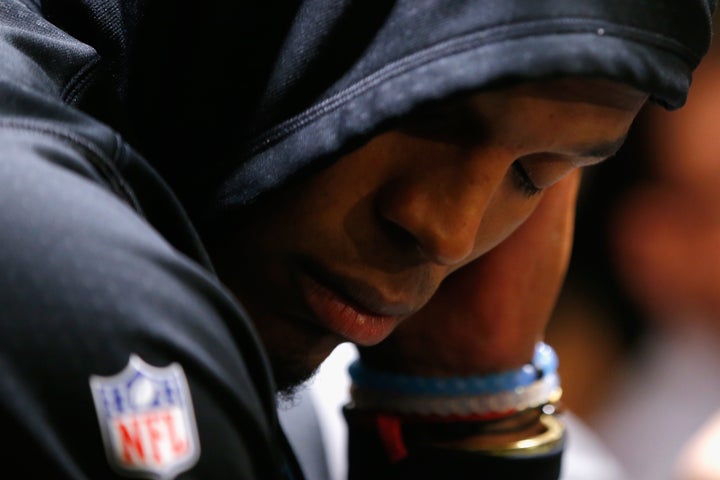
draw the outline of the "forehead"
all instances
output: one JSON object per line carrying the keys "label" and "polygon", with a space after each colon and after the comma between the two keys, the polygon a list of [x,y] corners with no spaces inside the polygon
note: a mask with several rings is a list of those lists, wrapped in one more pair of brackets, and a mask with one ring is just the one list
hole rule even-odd
{"label": "forehead", "polygon": [[421,106],[405,119],[423,121],[432,118],[441,118],[453,127],[461,128],[480,123],[489,124],[502,122],[501,117],[515,114],[534,116],[548,112],[570,117],[587,112],[588,107],[595,110],[602,109],[612,111],[617,115],[624,116],[629,113],[634,116],[648,99],[647,94],[630,86],[618,82],[599,78],[565,77],[555,79],[520,82],[507,86],[488,89],[466,94]]}
{"label": "forehead", "polygon": [[626,84],[606,79],[598,78],[566,77],[555,79],[520,83],[497,91],[512,95],[574,103],[583,103],[630,111],[637,111],[648,98],[648,94]]}
{"label": "forehead", "polygon": [[467,132],[466,137],[481,142],[485,139],[492,139],[506,145],[521,148],[538,148],[542,146],[549,151],[578,156],[606,157],[620,145],[635,117],[647,99],[647,94],[624,84],[602,79],[586,78],[559,78],[550,80],[519,83],[503,88],[482,91],[465,97],[443,107],[440,117],[448,128]]}
{"label": "forehead", "polygon": [[648,97],[645,93],[626,85],[602,79],[576,77],[518,83],[501,88],[489,89],[441,101],[420,109],[399,126],[411,135],[453,143],[464,147],[496,144],[511,148],[518,153],[535,150],[573,156],[600,158],[611,156],[622,142],[637,114]]}

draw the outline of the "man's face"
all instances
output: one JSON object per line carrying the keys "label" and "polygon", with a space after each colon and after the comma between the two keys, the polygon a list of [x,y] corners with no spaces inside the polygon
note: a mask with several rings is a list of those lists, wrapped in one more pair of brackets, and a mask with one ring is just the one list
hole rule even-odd
{"label": "man's face", "polygon": [[387,336],[399,322],[410,317],[432,297],[443,279],[490,250],[523,223],[542,199],[544,190],[575,169],[601,161],[617,149],[646,97],[633,89],[604,81],[566,79],[540,83],[531,83],[481,93],[429,107],[322,170],[278,192],[269,194],[239,214],[236,234],[224,237],[221,245],[211,245],[222,279],[238,296],[251,315],[270,354],[279,387],[284,389],[308,377],[340,341],[350,341],[360,345],[373,345]]}

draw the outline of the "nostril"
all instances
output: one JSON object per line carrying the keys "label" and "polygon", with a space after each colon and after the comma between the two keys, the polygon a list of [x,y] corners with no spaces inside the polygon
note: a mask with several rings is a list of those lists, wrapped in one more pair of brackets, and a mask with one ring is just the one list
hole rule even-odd
{"label": "nostril", "polygon": [[412,249],[420,249],[420,245],[418,239],[409,231],[398,224],[379,213],[378,212],[379,221],[384,232],[394,245],[405,251],[409,251]]}
{"label": "nostril", "polygon": [[405,253],[413,255],[420,261],[449,266],[460,263],[470,255],[475,247],[477,232],[490,196],[485,188],[469,182],[450,182],[445,178],[432,179],[425,176],[403,178],[404,182],[400,181],[389,183],[378,194],[375,200],[375,213],[388,239]]}
{"label": "nostril", "polygon": [[[472,251],[476,232],[469,223],[461,223],[461,219],[447,218],[447,212],[430,199],[426,198],[420,201],[418,196],[407,195],[403,198],[407,201],[398,208],[399,203],[379,202],[376,212],[377,219],[386,239],[406,255],[412,255],[419,261],[428,262],[448,266],[461,262]],[[396,192],[394,197],[388,197],[396,201],[400,197]]]}
{"label": "nostril", "polygon": [[415,235],[409,230],[389,219],[379,215],[379,221],[386,236],[395,247],[404,254],[414,255],[419,259],[443,265],[452,265],[458,262],[467,255],[465,252],[452,255],[444,249],[435,244],[430,238],[425,238]]}

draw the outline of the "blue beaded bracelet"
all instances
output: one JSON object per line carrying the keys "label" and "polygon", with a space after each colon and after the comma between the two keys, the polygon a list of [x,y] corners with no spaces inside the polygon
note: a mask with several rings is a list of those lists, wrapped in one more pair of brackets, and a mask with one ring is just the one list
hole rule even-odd
{"label": "blue beaded bracelet", "polygon": [[517,369],[499,373],[480,376],[446,377],[426,377],[396,374],[372,370],[363,365],[360,360],[354,361],[349,367],[349,373],[355,387],[383,391],[391,393],[437,395],[477,395],[514,390],[519,387],[526,387],[542,377],[557,371],[558,365],[558,359],[554,349],[543,342],[539,342],[536,346],[532,362]]}

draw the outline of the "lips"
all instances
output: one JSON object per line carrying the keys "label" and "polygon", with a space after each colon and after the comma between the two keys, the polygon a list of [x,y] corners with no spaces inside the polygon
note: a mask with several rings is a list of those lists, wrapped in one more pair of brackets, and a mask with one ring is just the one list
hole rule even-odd
{"label": "lips", "polygon": [[[368,287],[356,284],[350,286],[348,282],[331,282],[312,274],[302,274],[300,280],[300,284],[306,303],[313,312],[318,322],[330,330],[357,344],[366,346],[375,344],[387,337],[404,317],[412,313],[412,309],[406,306],[384,302],[378,298],[378,294]],[[344,292],[348,290],[355,290],[356,295],[352,297]],[[357,297],[366,298],[365,302],[361,302]],[[373,304],[372,308],[366,305]]]}

